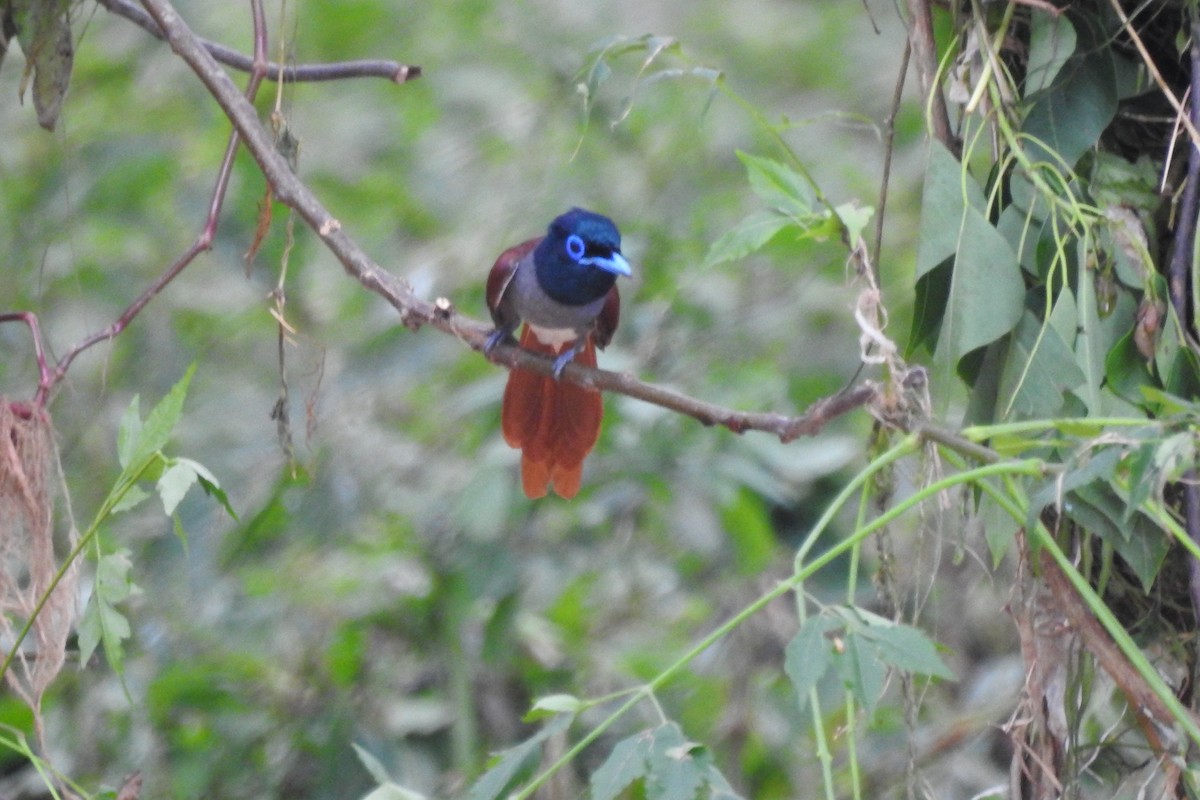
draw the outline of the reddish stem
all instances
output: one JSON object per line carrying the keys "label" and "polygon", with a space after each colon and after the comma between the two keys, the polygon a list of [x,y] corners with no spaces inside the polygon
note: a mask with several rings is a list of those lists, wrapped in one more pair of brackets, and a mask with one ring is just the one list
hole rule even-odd
{"label": "reddish stem", "polygon": [[[47,371],[44,358],[38,353],[44,371],[33,403],[39,407],[45,406],[53,389],[63,378],[75,358],[85,350],[101,342],[111,340],[123,332],[142,309],[155,297],[201,253],[211,249],[218,228],[220,212],[223,206],[232,171],[234,159],[240,142],[240,136],[235,126],[232,131],[219,169],[208,211],[202,230],[190,247],[121,313],[119,317],[106,328],[89,336],[76,344],[61,357],[51,372]],[[266,57],[267,39],[265,19],[261,0],[251,0],[254,34],[254,53],[249,81],[244,96],[252,103],[271,65]]]}
{"label": "reddish stem", "polygon": [[33,340],[35,355],[39,370],[39,387],[38,392],[35,396],[35,404],[37,404],[37,398],[42,396],[45,389],[53,380],[46,356],[37,316],[33,312],[21,311],[0,314],[0,323],[18,321],[24,322],[30,328]]}

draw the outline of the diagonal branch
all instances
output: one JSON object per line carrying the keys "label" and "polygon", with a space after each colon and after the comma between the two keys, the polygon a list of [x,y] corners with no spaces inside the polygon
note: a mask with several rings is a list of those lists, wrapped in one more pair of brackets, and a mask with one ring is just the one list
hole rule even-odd
{"label": "diagonal branch", "polygon": [[[375,263],[343,229],[340,221],[333,216],[307,186],[292,171],[283,156],[274,148],[270,134],[262,125],[252,104],[246,100],[203,43],[189,28],[168,0],[141,0],[175,52],[192,68],[233,124],[279,200],[291,208],[317,234],[350,276],[393,306],[399,312],[401,323],[414,330],[427,325],[454,336],[479,352],[492,327],[459,313],[448,299],[441,298],[431,303],[417,296],[408,282],[391,274]],[[723,407],[642,382],[631,375],[587,368],[573,362],[563,371],[562,378],[595,389],[619,393],[691,416],[706,425],[720,425],[738,433],[751,429],[772,433],[785,442],[800,436],[816,434],[830,419],[877,400],[882,391],[872,381],[818,402],[804,415],[792,416],[767,412],[745,412]],[[491,360],[512,369],[517,367],[542,374],[552,374],[552,361],[510,344],[501,344],[492,351]]]}
{"label": "diagonal branch", "polygon": [[[381,77],[399,84],[418,78],[423,73],[420,66],[403,64],[388,60],[356,60],[343,62],[284,66],[268,61],[266,76],[269,80],[282,80],[286,82],[313,82],[338,80],[357,77]],[[95,0],[110,12],[132,21],[157,38],[164,39],[164,34],[151,16],[130,0]],[[255,67],[253,58],[223,45],[199,38],[203,46],[218,61],[241,71],[252,72]]]}

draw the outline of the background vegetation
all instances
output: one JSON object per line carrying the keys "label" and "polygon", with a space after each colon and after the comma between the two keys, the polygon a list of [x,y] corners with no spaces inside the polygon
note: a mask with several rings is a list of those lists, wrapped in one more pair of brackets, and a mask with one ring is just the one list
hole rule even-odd
{"label": "background vegetation", "polygon": [[[1105,607],[1082,578],[1137,598],[1120,622],[1135,632],[1175,689],[1189,670],[1187,578],[1155,583],[1180,507],[1161,491],[1195,460],[1189,384],[1188,322],[1174,317],[1175,341],[1138,358],[1132,329],[1147,296],[1170,318],[1153,246],[1139,268],[1106,212],[1153,188],[1170,137],[1111,158],[1102,142],[1120,99],[1153,92],[1114,15],[1095,3],[1068,19],[1029,3],[936,16],[947,82],[982,96],[957,128],[966,166],[930,139],[915,78],[897,112],[881,248],[873,237],[895,88],[910,23],[891,4],[828,2],[391,3],[360,0],[268,7],[272,50],[299,64],[379,56],[421,65],[424,76],[404,85],[365,79],[263,88],[257,104],[265,119],[278,104],[300,146],[297,171],[367,253],[426,298],[449,297],[464,314],[484,318],[483,281],[494,256],[573,204],[610,214],[620,225],[636,278],[624,287],[622,325],[600,364],[734,409],[796,413],[856,381],[876,280],[891,324],[883,331],[930,365],[926,384],[878,339],[865,377],[884,389],[882,399],[797,442],[715,428],[619,394],[606,395],[605,430],[574,502],[525,500],[497,422],[505,373],[449,335],[407,329],[299,223],[291,245],[283,207],[248,267],[265,184],[252,158],[238,154],[216,241],[119,335],[76,359],[49,405],[63,484],[54,504],[62,557],[72,528],[85,538],[75,655],[43,699],[43,732],[18,696],[2,698],[4,796],[113,795],[137,772],[147,797],[493,797],[546,775],[542,797],[1001,796],[1046,790],[1042,746],[1073,792],[1107,798],[1168,775],[1189,791],[1187,713],[1174,707],[1179,738],[1147,744],[1108,672],[1085,657],[1095,640],[1026,632],[1062,619],[1034,602],[1046,548],[1103,623]],[[12,50],[0,71],[1,311],[34,311],[53,357],[109,324],[200,232],[231,123],[171,48],[98,5],[71,6],[77,52],[66,102],[53,134],[16,102],[24,65]],[[0,324],[0,392],[27,402],[40,380],[27,327]],[[181,15],[201,36],[250,52],[251,15],[238,5],[178,2]],[[1083,75],[1106,97],[1057,126]],[[1029,426],[930,432],[926,416],[957,422]],[[1117,637],[1142,686],[1159,675]],[[900,510],[885,537],[868,538],[889,507]],[[1112,297],[1076,300],[1101,275]],[[289,324],[281,367],[278,316]],[[1165,36],[1176,62],[1187,48]]]}

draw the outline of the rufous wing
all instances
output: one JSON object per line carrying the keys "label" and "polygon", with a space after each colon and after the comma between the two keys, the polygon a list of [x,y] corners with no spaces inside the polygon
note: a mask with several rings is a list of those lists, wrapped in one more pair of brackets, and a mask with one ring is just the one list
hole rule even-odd
{"label": "rufous wing", "polygon": [[[602,397],[599,392],[573,383],[519,369],[512,369],[509,375],[502,406],[502,432],[508,445],[522,450],[522,483],[525,494],[532,499],[543,497],[552,486],[556,493],[567,499],[573,498],[580,488],[583,462],[598,441],[603,411]],[[560,351],[542,342],[525,326],[520,341],[522,348],[555,357]],[[574,358],[582,365],[595,368],[596,364],[595,346],[590,335]]]}

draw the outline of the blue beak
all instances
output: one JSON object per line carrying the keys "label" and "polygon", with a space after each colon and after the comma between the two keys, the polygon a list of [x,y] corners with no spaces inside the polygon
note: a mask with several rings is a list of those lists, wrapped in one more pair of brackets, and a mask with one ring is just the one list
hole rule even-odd
{"label": "blue beak", "polygon": [[632,273],[631,267],[627,260],[618,252],[614,252],[609,258],[594,256],[582,259],[580,263],[586,265],[596,267],[616,275],[630,277]]}

